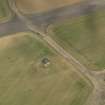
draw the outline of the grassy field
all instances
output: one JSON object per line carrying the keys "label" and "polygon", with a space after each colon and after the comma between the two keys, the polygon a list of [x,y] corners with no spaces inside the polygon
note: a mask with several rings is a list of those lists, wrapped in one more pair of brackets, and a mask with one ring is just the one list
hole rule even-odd
{"label": "grassy field", "polygon": [[42,12],[51,10],[57,8],[72,4],[77,3],[83,0],[16,0],[18,8],[19,8],[25,13],[29,13]]}
{"label": "grassy field", "polygon": [[68,21],[65,21],[64,23],[56,25],[55,26],[53,30],[54,34],[53,33],[53,38],[67,50],[74,55],[77,59],[88,67],[95,70],[100,70],[105,68],[105,10],[101,10],[103,11],[99,11],[93,12],[91,11],[88,15],[77,17]]}
{"label": "grassy field", "polygon": [[7,0],[0,0],[0,21],[4,21],[4,20],[8,18],[6,17],[10,17],[11,13],[7,3]]}
{"label": "grassy field", "polygon": [[[32,34],[28,33],[23,33],[12,36],[5,37],[0,39],[0,43],[3,45],[0,44],[0,105],[83,105],[92,90],[92,85],[88,82],[82,77],[73,71],[76,69],[71,65],[66,62],[61,56],[57,56],[57,53],[51,49],[50,49],[48,45],[43,43],[43,41],[39,40],[40,39],[34,37]],[[45,57],[49,58],[50,62],[50,63],[46,68],[42,63],[42,58],[43,58]]]}

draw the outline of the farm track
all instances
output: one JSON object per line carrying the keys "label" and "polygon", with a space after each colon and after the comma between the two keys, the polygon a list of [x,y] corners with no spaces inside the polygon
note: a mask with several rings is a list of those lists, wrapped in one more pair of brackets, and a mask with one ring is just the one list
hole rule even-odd
{"label": "farm track", "polygon": [[[104,100],[105,98],[104,94],[105,96],[105,87],[104,76],[101,75],[105,75],[104,71],[103,73],[99,72],[98,73],[94,71],[90,70],[89,70],[82,64],[74,58],[71,54],[66,51],[58,44],[49,36],[48,37],[48,33],[46,33],[41,30],[35,25],[34,25],[32,21],[31,21],[27,18],[25,17],[27,16],[22,15],[20,11],[16,8],[15,2],[12,0],[8,2],[10,3],[9,4],[11,8],[18,17],[22,23],[23,22],[25,25],[26,28],[27,26],[26,30],[29,30],[35,33],[38,33],[41,37],[39,38],[41,38],[45,41],[55,50],[61,55],[69,62],[71,63],[69,64],[73,64],[77,69],[77,71],[75,71],[83,76],[87,77],[93,84],[94,85],[94,89],[92,94],[89,98],[87,102],[87,105],[103,105],[105,104]],[[104,97],[103,99],[101,98]],[[24,25],[23,26],[24,28]],[[89,103],[90,102],[92,103]]]}

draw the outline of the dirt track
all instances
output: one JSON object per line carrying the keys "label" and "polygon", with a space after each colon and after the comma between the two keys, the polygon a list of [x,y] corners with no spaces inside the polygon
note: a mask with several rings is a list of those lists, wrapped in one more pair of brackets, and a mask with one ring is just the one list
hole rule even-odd
{"label": "dirt track", "polygon": [[[7,35],[13,33],[24,31],[25,31],[32,29],[30,30],[34,32],[38,31],[34,29],[36,29],[36,27],[40,27],[42,24],[46,30],[46,27],[50,24],[60,21],[63,19],[72,18],[70,17],[79,16],[85,14],[87,14],[86,7],[87,9],[86,5],[80,4],[76,5],[75,5],[62,8],[45,13],[41,14],[36,14],[32,16],[28,16],[28,20],[29,19],[33,20],[31,22],[33,24],[30,24],[30,21],[28,23],[27,18],[24,22],[24,16],[21,22],[21,18],[18,18],[16,17],[12,20],[7,23],[1,24],[0,25],[0,35],[5,36],[3,35]],[[87,105],[105,105],[105,83],[104,78],[105,73],[103,72],[104,73],[89,73],[86,68],[84,66],[80,66],[83,64],[79,64],[79,62],[77,61],[78,63],[76,64],[75,58],[72,59],[71,55],[69,54],[64,50],[51,39],[50,40],[49,42],[49,38],[50,37],[45,37],[44,41],[48,41],[48,43],[58,51],[63,56],[67,59],[68,58],[71,63],[71,60],[74,60],[72,61],[75,65],[79,65],[78,67],[83,70],[83,74],[85,75],[85,73],[88,75],[92,74],[91,75],[91,76],[90,80],[94,81],[95,89],[92,94],[88,101],[87,100]],[[95,7],[100,8],[100,7],[103,8],[102,6],[98,5],[94,5]],[[44,36],[47,34],[44,34],[40,32],[38,32]],[[54,45],[52,45],[53,42]],[[23,23],[26,22],[25,24]],[[85,69],[86,69],[85,71],[84,70]]]}
{"label": "dirt track", "polygon": [[[52,37],[46,36],[49,34],[46,34],[39,29],[37,29],[37,27],[31,22],[33,21],[28,20],[25,16],[21,14],[15,6],[13,2],[11,5],[11,6],[14,11],[20,19],[21,20],[24,22],[25,22],[26,25],[29,29],[30,30],[36,33],[40,33],[39,34],[43,39],[45,41],[53,48],[61,55],[72,64],[77,68],[77,72],[81,73],[80,74],[85,76],[88,77],[93,84],[94,86],[94,90],[91,96],[87,102],[87,105],[104,105],[105,103],[105,78],[104,78],[101,76],[99,76],[100,73],[98,73],[94,71],[94,72],[90,70],[89,70],[83,65],[79,62],[70,54],[66,51],[51,38]],[[104,71],[103,73],[101,73],[101,75],[105,75]]]}

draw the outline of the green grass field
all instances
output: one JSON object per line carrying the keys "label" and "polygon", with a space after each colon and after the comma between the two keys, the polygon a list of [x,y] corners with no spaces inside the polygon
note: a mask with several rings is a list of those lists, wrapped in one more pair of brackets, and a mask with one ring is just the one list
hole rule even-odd
{"label": "green grass field", "polygon": [[[32,34],[28,33],[26,33],[22,35],[3,37],[5,38],[0,39],[0,41],[2,44],[2,46],[0,46],[0,105],[83,105],[88,97],[92,90],[92,85],[82,77],[73,71],[75,71],[75,68],[71,65],[66,62],[61,56],[57,56],[57,53],[51,49],[49,47],[47,44],[37,38],[35,38]],[[43,57],[46,57],[50,59],[50,64],[46,67],[43,65],[41,61]]]}
{"label": "green grass field", "polygon": [[105,10],[101,10],[103,11],[90,12],[90,14],[88,15],[77,17],[74,18],[61,24],[62,23],[55,25],[55,26],[53,30],[54,34],[51,36],[68,51],[82,63],[84,64],[91,69],[97,70],[101,70],[105,68]]}
{"label": "green grass field", "polygon": [[4,18],[6,18],[10,16],[11,14],[7,1],[8,0],[0,0],[0,20],[4,20]]}

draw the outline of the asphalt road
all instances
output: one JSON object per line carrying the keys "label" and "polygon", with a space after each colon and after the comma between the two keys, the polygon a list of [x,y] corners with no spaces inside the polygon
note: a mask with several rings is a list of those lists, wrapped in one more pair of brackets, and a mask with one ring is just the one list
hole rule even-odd
{"label": "asphalt road", "polygon": [[32,23],[43,28],[47,28],[48,26],[48,25],[56,23],[62,22],[62,20],[69,19],[77,16],[86,15],[91,12],[93,12],[97,10],[98,9],[105,9],[104,3],[103,5],[102,3],[100,4],[99,2],[95,2],[98,0],[92,0],[89,2],[82,2],[77,4],[71,5],[64,7],[60,8],[50,11],[47,12],[34,14],[29,16],[30,15],[26,16],[32,21],[34,22]]}
{"label": "asphalt road", "polygon": [[[38,27],[39,28],[45,31],[47,30],[45,29],[49,26],[47,25],[53,24],[59,22],[60,22],[65,19],[68,19],[73,17],[87,14],[89,12],[95,11],[97,9],[101,9],[99,8],[103,9],[104,7],[105,6],[101,5],[100,4],[95,2],[94,4],[91,0],[91,2],[87,3],[86,2],[73,5],[64,7],[57,9],[47,12],[43,13],[39,13],[32,15],[27,15],[27,18],[32,21],[32,23]],[[11,21],[4,23],[0,24],[0,36],[2,36],[18,32],[28,31],[28,29],[26,25],[24,24],[23,23],[18,17],[13,17],[15,18],[11,19]]]}
{"label": "asphalt road", "polygon": [[27,29],[26,25],[24,25],[22,21],[16,17],[13,18],[13,19],[8,22],[4,23],[1,23],[0,26],[0,37],[3,36],[15,33],[19,32],[28,31],[28,27]]}

